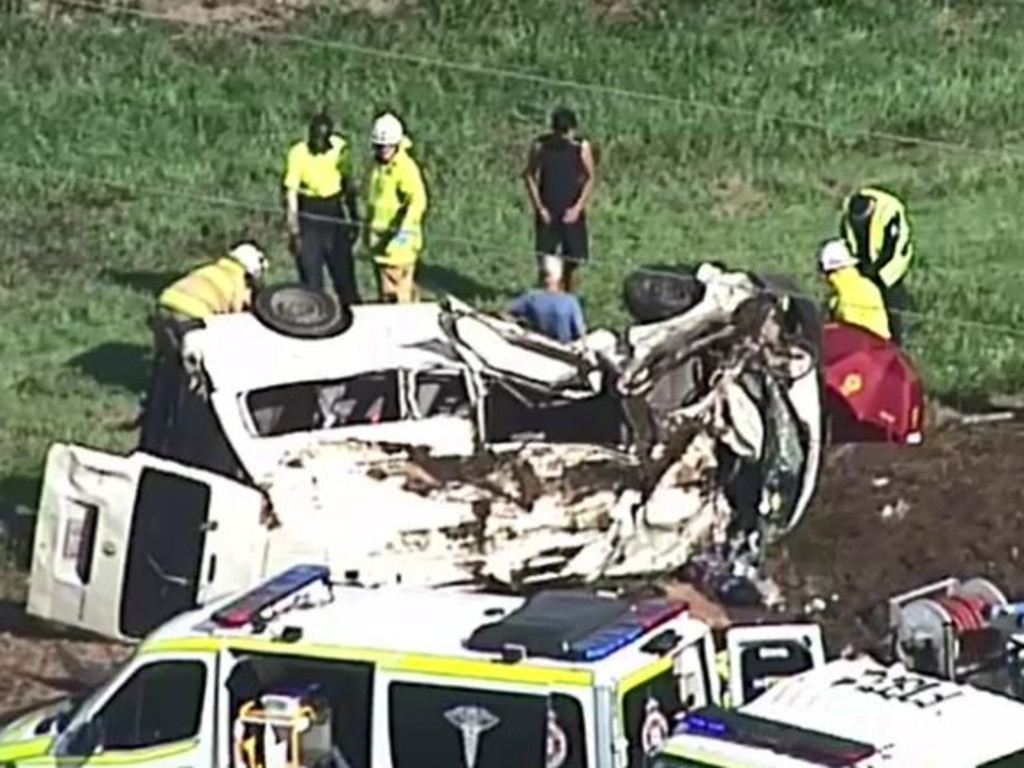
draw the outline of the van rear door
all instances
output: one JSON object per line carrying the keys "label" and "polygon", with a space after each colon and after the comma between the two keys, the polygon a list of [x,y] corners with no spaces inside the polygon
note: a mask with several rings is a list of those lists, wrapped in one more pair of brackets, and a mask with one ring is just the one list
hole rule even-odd
{"label": "van rear door", "polygon": [[825,663],[823,636],[820,626],[808,623],[730,627],[727,631],[726,639],[729,668],[729,694],[731,707],[738,707],[753,700],[777,680],[798,674]]}
{"label": "van rear door", "polygon": [[256,490],[224,477],[138,452],[124,457],[72,445],[54,444],[48,454],[37,520],[27,608],[30,614],[125,641],[140,638],[172,616],[222,594],[247,586],[258,580],[266,531],[260,523],[264,497]]}

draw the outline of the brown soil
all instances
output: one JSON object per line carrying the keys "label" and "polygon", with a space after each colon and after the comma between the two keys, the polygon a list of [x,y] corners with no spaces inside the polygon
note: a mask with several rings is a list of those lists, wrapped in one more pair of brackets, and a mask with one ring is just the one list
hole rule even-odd
{"label": "brown soil", "polygon": [[929,435],[920,447],[859,445],[831,457],[816,500],[804,523],[781,548],[772,569],[794,609],[822,599],[827,605],[821,618],[834,653],[847,643],[862,646],[878,640],[887,620],[884,603],[888,597],[941,578],[986,576],[1011,597],[1024,596],[1024,570],[1020,566],[1024,537],[1024,485],[1016,482],[1024,471],[1024,424],[1012,422],[949,429]]}
{"label": "brown soil", "polygon": [[[889,595],[947,576],[989,576],[1011,596],[1024,596],[1024,569],[1017,567],[1024,547],[1024,485],[1015,481],[1024,474],[1024,423],[1003,423],[951,429],[930,434],[922,447],[858,446],[832,452],[815,504],[802,525],[776,554],[771,566],[775,578],[783,587],[791,610],[801,614],[805,606],[824,601],[825,609],[811,615],[824,623],[831,652],[837,652],[846,644],[866,645],[877,641],[884,630],[884,601]],[[87,663],[108,664],[126,656],[126,648],[106,643],[71,639],[26,619],[19,605],[24,593],[24,576],[8,576],[0,581],[0,712],[16,709],[74,690],[76,672],[63,656],[72,656]],[[705,604],[695,607],[715,619],[716,606]]]}

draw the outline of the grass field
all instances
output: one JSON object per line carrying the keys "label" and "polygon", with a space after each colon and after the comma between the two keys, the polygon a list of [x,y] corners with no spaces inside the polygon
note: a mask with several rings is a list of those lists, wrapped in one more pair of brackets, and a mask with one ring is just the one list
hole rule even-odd
{"label": "grass field", "polygon": [[[851,0],[835,5],[804,0],[616,2],[582,0],[423,0],[382,19],[336,11],[298,21],[289,31],[313,38],[662,94],[661,101],[475,74],[315,45],[82,13],[54,22],[29,13],[0,18],[0,169],[3,233],[0,250],[0,499],[31,504],[46,447],[53,440],[75,440],[112,448],[127,448],[133,436],[110,427],[132,414],[147,372],[149,337],[143,320],[154,290],[242,233],[253,233],[271,248],[277,277],[292,276],[281,234],[277,192],[284,148],[302,135],[307,107],[325,94],[361,152],[373,110],[390,103],[403,114],[426,170],[432,198],[424,272],[428,283],[490,307],[505,301],[532,278],[529,220],[518,175],[526,145],[557,101],[576,106],[600,154],[600,183],[592,213],[595,260],[584,280],[585,305],[592,323],[621,323],[620,278],[639,263],[707,259],[790,271],[817,292],[812,258],[818,240],[834,232],[837,201],[853,184],[888,184],[909,200],[920,259],[909,283],[921,314],[911,326],[911,346],[934,392],[953,393],[1012,389],[1024,380],[1024,315],[1017,221],[1024,199],[1024,89],[1024,5]],[[916,135],[974,149],[902,144],[863,136],[866,130]],[[774,118],[822,123],[815,129]]]}

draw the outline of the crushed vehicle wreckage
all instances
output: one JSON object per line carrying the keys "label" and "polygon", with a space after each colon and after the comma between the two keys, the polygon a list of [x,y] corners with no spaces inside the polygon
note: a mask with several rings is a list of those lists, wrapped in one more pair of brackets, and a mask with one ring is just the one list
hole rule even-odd
{"label": "crushed vehicle wreckage", "polygon": [[121,639],[138,638],[172,615],[256,582],[297,562],[322,562],[364,584],[407,583],[434,585],[500,583],[518,590],[539,582],[597,580],[665,573],[701,552],[717,552],[723,563],[756,562],[764,545],[793,530],[808,507],[818,477],[823,438],[822,391],[814,311],[765,291],[758,277],[706,267],[694,274],[664,275],[657,286],[683,284],[684,303],[637,312],[626,285],[631,314],[643,318],[622,337],[598,330],[575,345],[562,345],[449,298],[439,303],[355,306],[344,323],[331,316],[321,298],[287,285],[266,290],[254,313],[217,317],[184,338],[182,375],[172,422],[160,435],[142,435],[144,448],[124,457],[73,445],[55,444],[49,451],[36,530],[27,609],[35,615]]}

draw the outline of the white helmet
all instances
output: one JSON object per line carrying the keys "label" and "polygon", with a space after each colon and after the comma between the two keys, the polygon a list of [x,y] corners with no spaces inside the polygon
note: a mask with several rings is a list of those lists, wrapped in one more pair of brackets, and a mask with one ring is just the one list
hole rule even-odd
{"label": "white helmet", "polygon": [[819,253],[819,265],[821,270],[826,273],[857,265],[857,260],[853,255],[845,241],[841,239],[832,239],[823,244]]}
{"label": "white helmet", "polygon": [[244,267],[246,273],[254,279],[260,278],[267,266],[267,257],[258,247],[251,243],[241,243],[233,248],[229,253],[230,257],[234,259]]}
{"label": "white helmet", "polygon": [[371,134],[371,138],[372,144],[379,146],[396,146],[401,142],[404,137],[404,128],[402,122],[394,114],[386,113],[376,119],[373,124]]}

